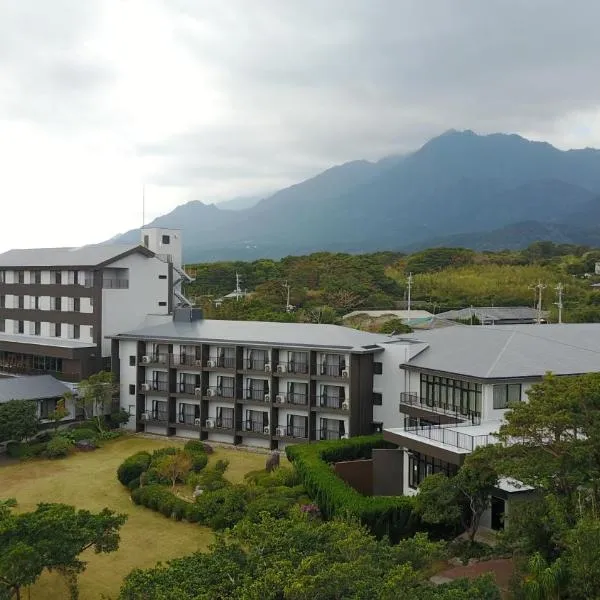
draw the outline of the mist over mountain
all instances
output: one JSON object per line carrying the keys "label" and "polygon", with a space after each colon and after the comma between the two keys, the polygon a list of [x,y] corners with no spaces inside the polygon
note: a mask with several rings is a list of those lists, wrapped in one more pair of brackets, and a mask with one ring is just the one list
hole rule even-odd
{"label": "mist over mountain", "polygon": [[[227,259],[247,260],[321,251],[362,252],[389,249],[395,250],[445,244],[483,248],[522,247],[538,239],[583,243],[597,239],[600,213],[600,151],[592,149],[562,151],[546,143],[530,141],[516,135],[500,134],[478,135],[470,131],[449,131],[431,140],[413,154],[387,157],[377,162],[358,160],[333,167],[312,178],[279,191],[242,210],[229,210],[197,201],[187,203],[152,221],[153,225],[183,229],[186,262]],[[138,241],[139,231],[134,230],[116,238],[122,241]]]}

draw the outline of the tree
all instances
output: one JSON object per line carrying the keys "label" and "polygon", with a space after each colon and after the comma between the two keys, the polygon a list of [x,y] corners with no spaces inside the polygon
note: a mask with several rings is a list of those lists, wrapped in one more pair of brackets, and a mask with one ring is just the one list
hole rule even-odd
{"label": "tree", "polygon": [[81,381],[78,386],[79,392],[79,397],[77,401],[78,406],[82,407],[87,420],[95,416],[99,431],[103,431],[104,427],[104,416],[106,412],[106,407],[112,403],[112,398],[118,391],[118,386],[115,381],[113,372],[103,371],[92,375],[87,379]]}
{"label": "tree", "polygon": [[473,542],[479,527],[482,515],[489,506],[491,494],[498,481],[498,475],[487,455],[482,449],[468,456],[463,465],[455,476],[449,477],[441,473],[435,474],[425,478],[420,487],[416,498],[417,508],[425,522],[437,524],[445,523],[450,525],[460,522],[468,534],[469,540]]}
{"label": "tree", "polygon": [[77,575],[85,569],[86,563],[79,558],[84,551],[91,548],[97,553],[108,553],[118,549],[119,541],[119,530],[126,520],[126,515],[118,514],[106,509],[96,514],[62,504],[39,504],[34,512],[16,514],[12,512],[6,502],[0,505],[0,598],[2,593],[9,598],[20,599],[22,588],[32,584],[38,579],[44,570],[60,572],[67,579],[71,592],[71,598],[77,598]]}
{"label": "tree", "polygon": [[66,408],[66,401],[71,400],[74,395],[70,392],[66,392],[63,396],[57,403],[55,409],[47,416],[53,423],[55,431],[57,430],[59,425],[61,421],[70,415],[69,411]]}
{"label": "tree", "polygon": [[0,442],[12,440],[20,441],[35,435],[39,427],[38,411],[36,402],[32,401],[16,400],[11,400],[7,402],[0,404]]}
{"label": "tree", "polygon": [[188,453],[181,451],[174,454],[166,455],[160,459],[156,466],[156,470],[160,477],[171,480],[173,489],[175,486],[177,481],[183,481],[190,472],[192,467],[192,458]]}
{"label": "tree", "polygon": [[[528,561],[526,574],[521,586],[522,591],[528,600],[554,600],[560,598],[560,594],[561,586],[564,581],[566,576],[561,559],[556,560],[554,563],[548,563],[539,553],[535,553]],[[583,596],[586,598],[592,598],[589,596]]]}

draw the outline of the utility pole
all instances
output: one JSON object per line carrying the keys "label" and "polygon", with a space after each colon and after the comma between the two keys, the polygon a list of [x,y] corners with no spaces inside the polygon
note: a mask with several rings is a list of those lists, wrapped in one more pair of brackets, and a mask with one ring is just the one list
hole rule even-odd
{"label": "utility pole", "polygon": [[283,286],[287,291],[286,310],[289,313],[291,311],[290,302],[290,286],[287,279],[283,285]]}
{"label": "utility pole", "polygon": [[241,295],[240,281],[240,277],[237,271],[236,272],[236,286],[235,290],[236,296],[236,301],[239,301],[239,299]]}
{"label": "utility pole", "polygon": [[541,324],[542,304],[542,297],[543,291],[547,286],[538,281],[538,284],[529,288],[535,290],[537,301],[537,324]]}
{"label": "utility pole", "polygon": [[413,279],[412,273],[409,273],[407,280],[407,306],[408,316],[410,319],[411,303],[411,294]]}
{"label": "utility pole", "polygon": [[562,283],[559,283],[555,288],[558,296],[558,300],[555,304],[558,308],[558,323],[561,324],[562,322],[563,299],[563,293],[564,287]]}

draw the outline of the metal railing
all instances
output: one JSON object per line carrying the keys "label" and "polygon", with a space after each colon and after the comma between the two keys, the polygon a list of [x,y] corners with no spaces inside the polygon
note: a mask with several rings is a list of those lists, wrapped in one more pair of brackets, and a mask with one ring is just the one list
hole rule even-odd
{"label": "metal railing", "polygon": [[181,354],[172,355],[173,360],[173,364],[177,365],[194,367],[201,368],[202,366],[202,362],[201,358],[193,355]]}
{"label": "metal railing", "polygon": [[349,373],[346,366],[343,364],[339,364],[319,363],[317,366],[317,374],[322,376],[335,377],[346,377]]}
{"label": "metal railing", "polygon": [[154,364],[169,365],[170,361],[170,355],[167,353],[150,353],[144,356],[147,356],[148,360],[147,362],[143,362],[143,356],[139,357],[139,362],[141,365],[148,364]]}
{"label": "metal railing", "polygon": [[200,427],[201,425],[200,419],[195,412],[186,412],[182,414],[179,412],[178,419],[178,423],[180,423],[192,426]]}
{"label": "metal railing", "polygon": [[[155,411],[150,411],[146,413],[142,413],[142,420],[148,422],[168,423],[168,410],[153,410]],[[144,414],[148,416],[148,418],[144,418]]]}
{"label": "metal railing", "polygon": [[152,391],[169,392],[169,381],[146,381],[145,384],[151,388],[147,391]]}
{"label": "metal railing", "polygon": [[286,426],[280,426],[280,429],[284,431],[287,438],[288,437],[302,439],[308,439],[308,429],[303,426],[294,426],[288,425]]}
{"label": "metal railing", "polygon": [[226,386],[212,386],[207,389],[206,395],[210,397],[227,398],[234,398],[235,394],[235,388]]}
{"label": "metal railing", "polygon": [[289,361],[290,362],[280,361],[277,363],[277,367],[282,367],[279,369],[275,368],[276,372],[282,373],[286,373],[308,375],[310,371],[309,364],[308,362]]}
{"label": "metal railing", "polygon": [[197,389],[201,389],[200,384],[191,383],[183,382],[179,382],[177,385],[177,389],[178,393],[191,395],[195,395]]}
{"label": "metal railing", "polygon": [[421,437],[458,448],[471,451],[475,450],[478,447],[496,443],[498,440],[494,434],[474,435],[460,431],[455,428],[451,428],[442,426],[405,426],[405,431],[409,432]]}
{"label": "metal railing", "polygon": [[209,357],[206,366],[209,367],[209,362],[214,365],[215,368],[219,368],[234,369],[235,367],[236,361],[235,357]]}
{"label": "metal railing", "polygon": [[474,424],[478,424],[481,419],[481,412],[472,410],[468,407],[464,408],[446,404],[438,404],[434,401],[430,399],[424,398],[415,393],[400,392],[400,412],[402,412],[402,405],[409,406],[413,406],[436,413],[448,415],[465,420],[471,420]]}
{"label": "metal railing", "polygon": [[318,397],[319,399],[319,406],[327,408],[340,409],[348,409],[345,397],[322,395]]}
{"label": "metal railing", "polygon": [[102,285],[103,289],[129,289],[129,279],[111,278],[103,278]]}
{"label": "metal railing", "polygon": [[308,395],[305,393],[294,392],[292,393],[288,393],[278,394],[277,397],[280,397],[287,403],[300,406],[306,406],[308,403]]}
{"label": "metal railing", "polygon": [[258,389],[246,388],[244,391],[243,399],[248,400],[265,401],[265,396],[269,394],[268,390],[262,389]]}
{"label": "metal railing", "polygon": [[262,422],[247,420],[244,425],[244,431],[252,432],[266,435],[270,435],[265,433],[265,429],[270,429],[270,425],[263,425]]}
{"label": "metal railing", "polygon": [[244,364],[244,370],[261,371],[261,372],[265,371],[265,366],[269,361],[267,355],[263,358],[253,358],[245,359],[243,364]]}
{"label": "metal railing", "polygon": [[342,435],[339,430],[323,429],[319,429],[319,440],[336,440],[341,439]]}
{"label": "metal railing", "polygon": [[224,429],[233,429],[234,427],[234,421],[233,417],[223,417],[219,418],[215,418],[214,420],[215,424],[215,428]]}

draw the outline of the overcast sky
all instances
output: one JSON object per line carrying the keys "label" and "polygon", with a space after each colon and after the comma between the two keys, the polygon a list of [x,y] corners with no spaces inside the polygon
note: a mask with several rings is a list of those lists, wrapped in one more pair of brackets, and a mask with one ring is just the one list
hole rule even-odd
{"label": "overcast sky", "polygon": [[315,174],[332,165],[358,158],[372,159],[413,149],[448,128],[514,132],[564,148],[600,145],[600,1],[589,0],[220,0],[0,0],[0,252],[12,247],[76,245],[99,241],[141,224],[142,185],[145,181],[148,221],[193,198],[207,202],[275,190]]}

